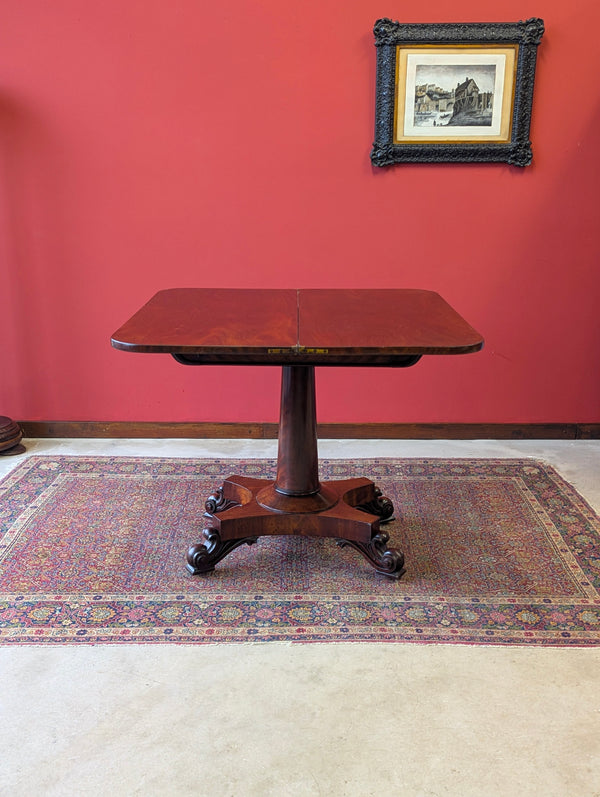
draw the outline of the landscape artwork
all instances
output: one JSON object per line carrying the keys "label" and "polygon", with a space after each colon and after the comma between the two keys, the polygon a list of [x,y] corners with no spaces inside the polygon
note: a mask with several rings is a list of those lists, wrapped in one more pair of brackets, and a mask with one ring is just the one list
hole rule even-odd
{"label": "landscape artwork", "polygon": [[398,90],[402,94],[403,116],[397,120],[402,126],[402,135],[411,137],[444,138],[498,137],[502,135],[505,81],[507,61],[506,53],[425,53],[420,52],[406,54],[406,79],[403,88],[399,83]]}
{"label": "landscape artwork", "polygon": [[487,64],[480,66],[466,65],[416,65],[416,85],[414,99],[414,126],[491,126],[496,73],[496,66]]}

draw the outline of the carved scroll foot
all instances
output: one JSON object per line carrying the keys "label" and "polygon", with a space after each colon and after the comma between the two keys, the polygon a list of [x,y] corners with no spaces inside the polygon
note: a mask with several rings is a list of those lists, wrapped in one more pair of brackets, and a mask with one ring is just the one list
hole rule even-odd
{"label": "carved scroll foot", "polygon": [[188,549],[186,570],[193,575],[212,571],[217,563],[236,548],[243,544],[251,545],[257,542],[258,537],[249,537],[223,541],[217,531],[206,527],[202,533],[206,541],[193,545]]}
{"label": "carved scroll foot", "polygon": [[357,509],[379,516],[381,522],[389,522],[392,518],[394,511],[394,507],[392,501],[385,496],[383,496],[380,489],[374,486],[374,498],[367,502],[362,503],[356,506]]}
{"label": "carved scroll foot", "polygon": [[337,544],[341,547],[351,546],[360,552],[373,566],[377,572],[390,577],[398,579],[405,573],[404,562],[404,555],[399,551],[395,549],[388,549],[387,544],[389,540],[389,535],[385,532],[380,532],[375,534],[368,543],[343,539],[338,540]]}
{"label": "carved scroll foot", "polygon": [[206,525],[202,532],[203,541],[193,545],[188,550],[186,560],[186,569],[193,575],[204,573],[212,571],[217,563],[236,548],[243,544],[254,544],[257,540],[258,536],[247,536],[223,540],[219,530],[221,522],[217,515],[233,508],[239,507],[249,500],[248,491],[241,487],[227,480],[223,485],[215,489],[205,502],[205,511],[204,516]]}

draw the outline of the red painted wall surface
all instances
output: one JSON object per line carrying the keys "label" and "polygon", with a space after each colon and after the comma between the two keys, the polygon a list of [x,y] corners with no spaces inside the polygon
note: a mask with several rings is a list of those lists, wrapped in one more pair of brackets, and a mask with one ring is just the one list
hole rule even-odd
{"label": "red painted wall surface", "polygon": [[[437,290],[487,338],[484,352],[457,358],[431,357],[410,370],[319,370],[318,375],[319,420],[330,422],[596,422],[600,420],[600,367],[598,177],[600,157],[599,51],[593,40],[600,23],[600,6],[595,0],[563,1],[432,0],[425,4],[332,1],[230,0],[226,3],[189,0],[22,1],[2,4],[0,35],[0,412],[20,420],[127,420],[268,421],[277,419],[279,372],[268,368],[183,368],[167,356],[125,354],[109,347],[110,334],[158,289],[177,286],[302,287],[418,287]],[[532,129],[534,164],[524,170],[503,165],[411,165],[375,170],[368,159],[373,132],[375,61],[372,26],[381,15],[408,21],[511,21],[541,15],[547,31],[539,51]]]}

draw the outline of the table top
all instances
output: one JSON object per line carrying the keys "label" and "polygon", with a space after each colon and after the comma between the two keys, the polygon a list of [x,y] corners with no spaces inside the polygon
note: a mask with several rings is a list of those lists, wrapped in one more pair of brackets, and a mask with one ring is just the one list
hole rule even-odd
{"label": "table top", "polygon": [[203,364],[239,364],[402,365],[407,358],[429,354],[460,354],[478,351],[483,345],[483,338],[436,292],[416,289],[218,289],[178,288],[160,291],[112,336],[111,343],[116,349],[146,353],[171,353],[184,362]]}

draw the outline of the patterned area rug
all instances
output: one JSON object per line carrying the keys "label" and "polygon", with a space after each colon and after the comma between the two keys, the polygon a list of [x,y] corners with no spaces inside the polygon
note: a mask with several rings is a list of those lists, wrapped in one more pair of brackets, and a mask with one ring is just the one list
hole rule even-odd
{"label": "patterned area rug", "polygon": [[275,462],[254,461],[33,456],[24,461],[0,483],[0,643],[193,643],[259,641],[364,641],[589,646],[600,644],[600,521],[588,504],[549,466],[530,460],[326,460],[321,463],[321,479],[369,476],[394,502],[397,517],[386,525],[391,545],[405,552],[407,572],[399,582],[380,575],[356,552],[327,540],[296,537],[261,538],[257,545],[239,547],[205,576],[190,576],[184,566],[188,545],[200,541],[205,498],[230,474],[274,477]]}

